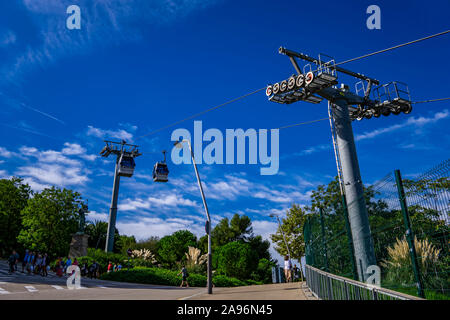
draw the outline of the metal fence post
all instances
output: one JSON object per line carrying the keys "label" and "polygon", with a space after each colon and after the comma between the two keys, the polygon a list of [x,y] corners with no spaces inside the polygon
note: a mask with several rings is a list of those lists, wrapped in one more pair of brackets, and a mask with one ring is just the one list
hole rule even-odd
{"label": "metal fence post", "polygon": [[329,270],[328,258],[327,251],[326,238],[325,233],[324,218],[323,213],[323,209],[321,206],[319,209],[320,213],[321,229],[322,235],[322,239],[323,253],[325,261],[325,268],[327,272],[331,272]]}
{"label": "metal fence post", "polygon": [[344,194],[342,197],[343,213],[345,221],[345,225],[348,239],[349,251],[352,269],[353,278],[354,280],[358,280],[358,274],[355,261],[353,242],[351,230],[348,215],[348,211],[346,199]]}
{"label": "metal fence post", "polygon": [[421,276],[414,242],[414,234],[411,225],[406,201],[406,197],[403,186],[400,170],[395,170],[395,176],[398,193],[400,203],[402,211],[404,223],[406,231],[406,236],[409,248],[411,263],[415,278],[418,291],[418,295],[422,298],[425,298]]}

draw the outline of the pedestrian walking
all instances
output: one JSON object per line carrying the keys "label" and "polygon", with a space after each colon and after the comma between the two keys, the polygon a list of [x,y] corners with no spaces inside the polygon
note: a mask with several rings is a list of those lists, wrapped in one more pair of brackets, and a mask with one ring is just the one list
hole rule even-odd
{"label": "pedestrian walking", "polygon": [[189,286],[187,279],[188,275],[189,277],[187,270],[183,264],[181,271],[177,274],[177,276],[181,274],[182,274],[182,281],[180,287],[183,287],[184,283],[186,283],[186,287],[190,287]]}
{"label": "pedestrian walking", "polygon": [[20,272],[24,273],[24,271],[28,262],[29,256],[29,251],[30,250],[26,249],[24,257],[22,261],[22,271]]}
{"label": "pedestrian walking", "polygon": [[59,258],[58,259],[56,263],[56,273],[58,277],[62,277],[63,273],[63,269],[64,269],[62,258],[61,257]]}
{"label": "pedestrian walking", "polygon": [[291,280],[291,272],[292,266],[289,255],[285,255],[284,262],[284,270],[286,282],[290,282]]}
{"label": "pedestrian walking", "polygon": [[31,252],[29,257],[28,259],[27,266],[26,266],[28,274],[33,274],[34,269],[35,251]]}
{"label": "pedestrian walking", "polygon": [[47,253],[45,253],[43,257],[42,263],[41,264],[42,268],[41,273],[42,276],[46,277],[48,276],[48,272],[50,261],[49,257]]}
{"label": "pedestrian walking", "polygon": [[64,272],[65,274],[67,269],[71,264],[72,266],[72,261],[70,257],[68,257],[68,259],[66,261],[64,268]]}
{"label": "pedestrian walking", "polygon": [[15,256],[15,260],[14,267],[15,271],[17,271],[17,266],[19,262],[19,259],[20,257],[18,252],[16,252],[14,256]]}
{"label": "pedestrian walking", "polygon": [[16,257],[16,252],[17,251],[13,250],[11,255],[9,256],[8,261],[9,266],[9,270],[8,274],[10,274],[14,273],[15,269]]}
{"label": "pedestrian walking", "polygon": [[293,279],[294,281],[298,281],[299,277],[299,268],[295,265],[297,264],[294,264],[293,271]]}
{"label": "pedestrian walking", "polygon": [[111,261],[109,261],[109,263],[107,267],[107,273],[111,273],[109,272],[113,271],[113,266]]}

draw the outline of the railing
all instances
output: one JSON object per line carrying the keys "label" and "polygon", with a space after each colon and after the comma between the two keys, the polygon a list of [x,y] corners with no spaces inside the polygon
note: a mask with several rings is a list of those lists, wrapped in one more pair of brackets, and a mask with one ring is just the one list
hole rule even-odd
{"label": "railing", "polygon": [[308,286],[311,291],[317,298],[325,300],[423,300],[423,299],[383,288],[374,286],[350,279],[331,274],[310,266],[306,264],[306,281]]}

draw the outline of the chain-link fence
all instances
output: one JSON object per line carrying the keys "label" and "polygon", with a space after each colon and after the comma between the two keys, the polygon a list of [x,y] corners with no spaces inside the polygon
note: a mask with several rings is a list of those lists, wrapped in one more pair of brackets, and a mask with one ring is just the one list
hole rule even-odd
{"label": "chain-link fence", "polygon": [[[450,266],[449,243],[450,180],[449,176],[450,160],[447,160],[434,168],[413,178],[402,178],[398,170],[389,174],[370,187],[365,188],[365,195],[376,258],[381,271],[381,287],[431,299],[450,299]],[[350,229],[346,217],[345,201],[335,198],[331,211],[329,205],[323,210],[309,215],[304,228],[306,251],[306,263],[321,270],[345,277],[357,279],[357,273],[354,263]]]}

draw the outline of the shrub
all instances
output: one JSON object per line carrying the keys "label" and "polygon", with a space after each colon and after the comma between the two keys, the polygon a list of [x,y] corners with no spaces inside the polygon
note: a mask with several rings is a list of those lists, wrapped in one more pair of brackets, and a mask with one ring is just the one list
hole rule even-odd
{"label": "shrub", "polygon": [[[161,285],[178,286],[181,284],[181,275],[177,275],[179,271],[175,271],[159,268],[154,268],[136,267],[130,270],[123,270],[115,272],[106,273],[101,276],[101,279],[106,280],[125,282],[136,283]],[[213,284],[217,287],[226,287],[245,286],[247,283],[238,279],[228,277],[221,275],[213,276]],[[207,282],[207,277],[203,275],[190,273],[187,280],[190,286],[195,287],[205,287]],[[258,284],[258,283],[250,280],[250,284]]]}
{"label": "shrub", "polygon": [[[415,284],[414,274],[412,269],[408,244],[404,236],[403,240],[398,239],[394,245],[388,248],[388,258],[380,264],[386,269],[386,277],[385,281],[389,284],[399,284],[405,287]],[[415,237],[414,241],[422,278],[425,288],[438,288],[444,285],[445,280],[438,276],[436,269],[440,269],[442,264],[439,260],[439,256],[440,250],[435,248],[427,239],[419,241]]]}
{"label": "shrub", "polygon": [[234,277],[242,280],[249,279],[251,274],[257,267],[258,262],[256,253],[251,248],[249,244],[238,242],[231,242],[218,248],[216,253],[217,261],[217,270],[218,274],[222,274],[230,277]]}

